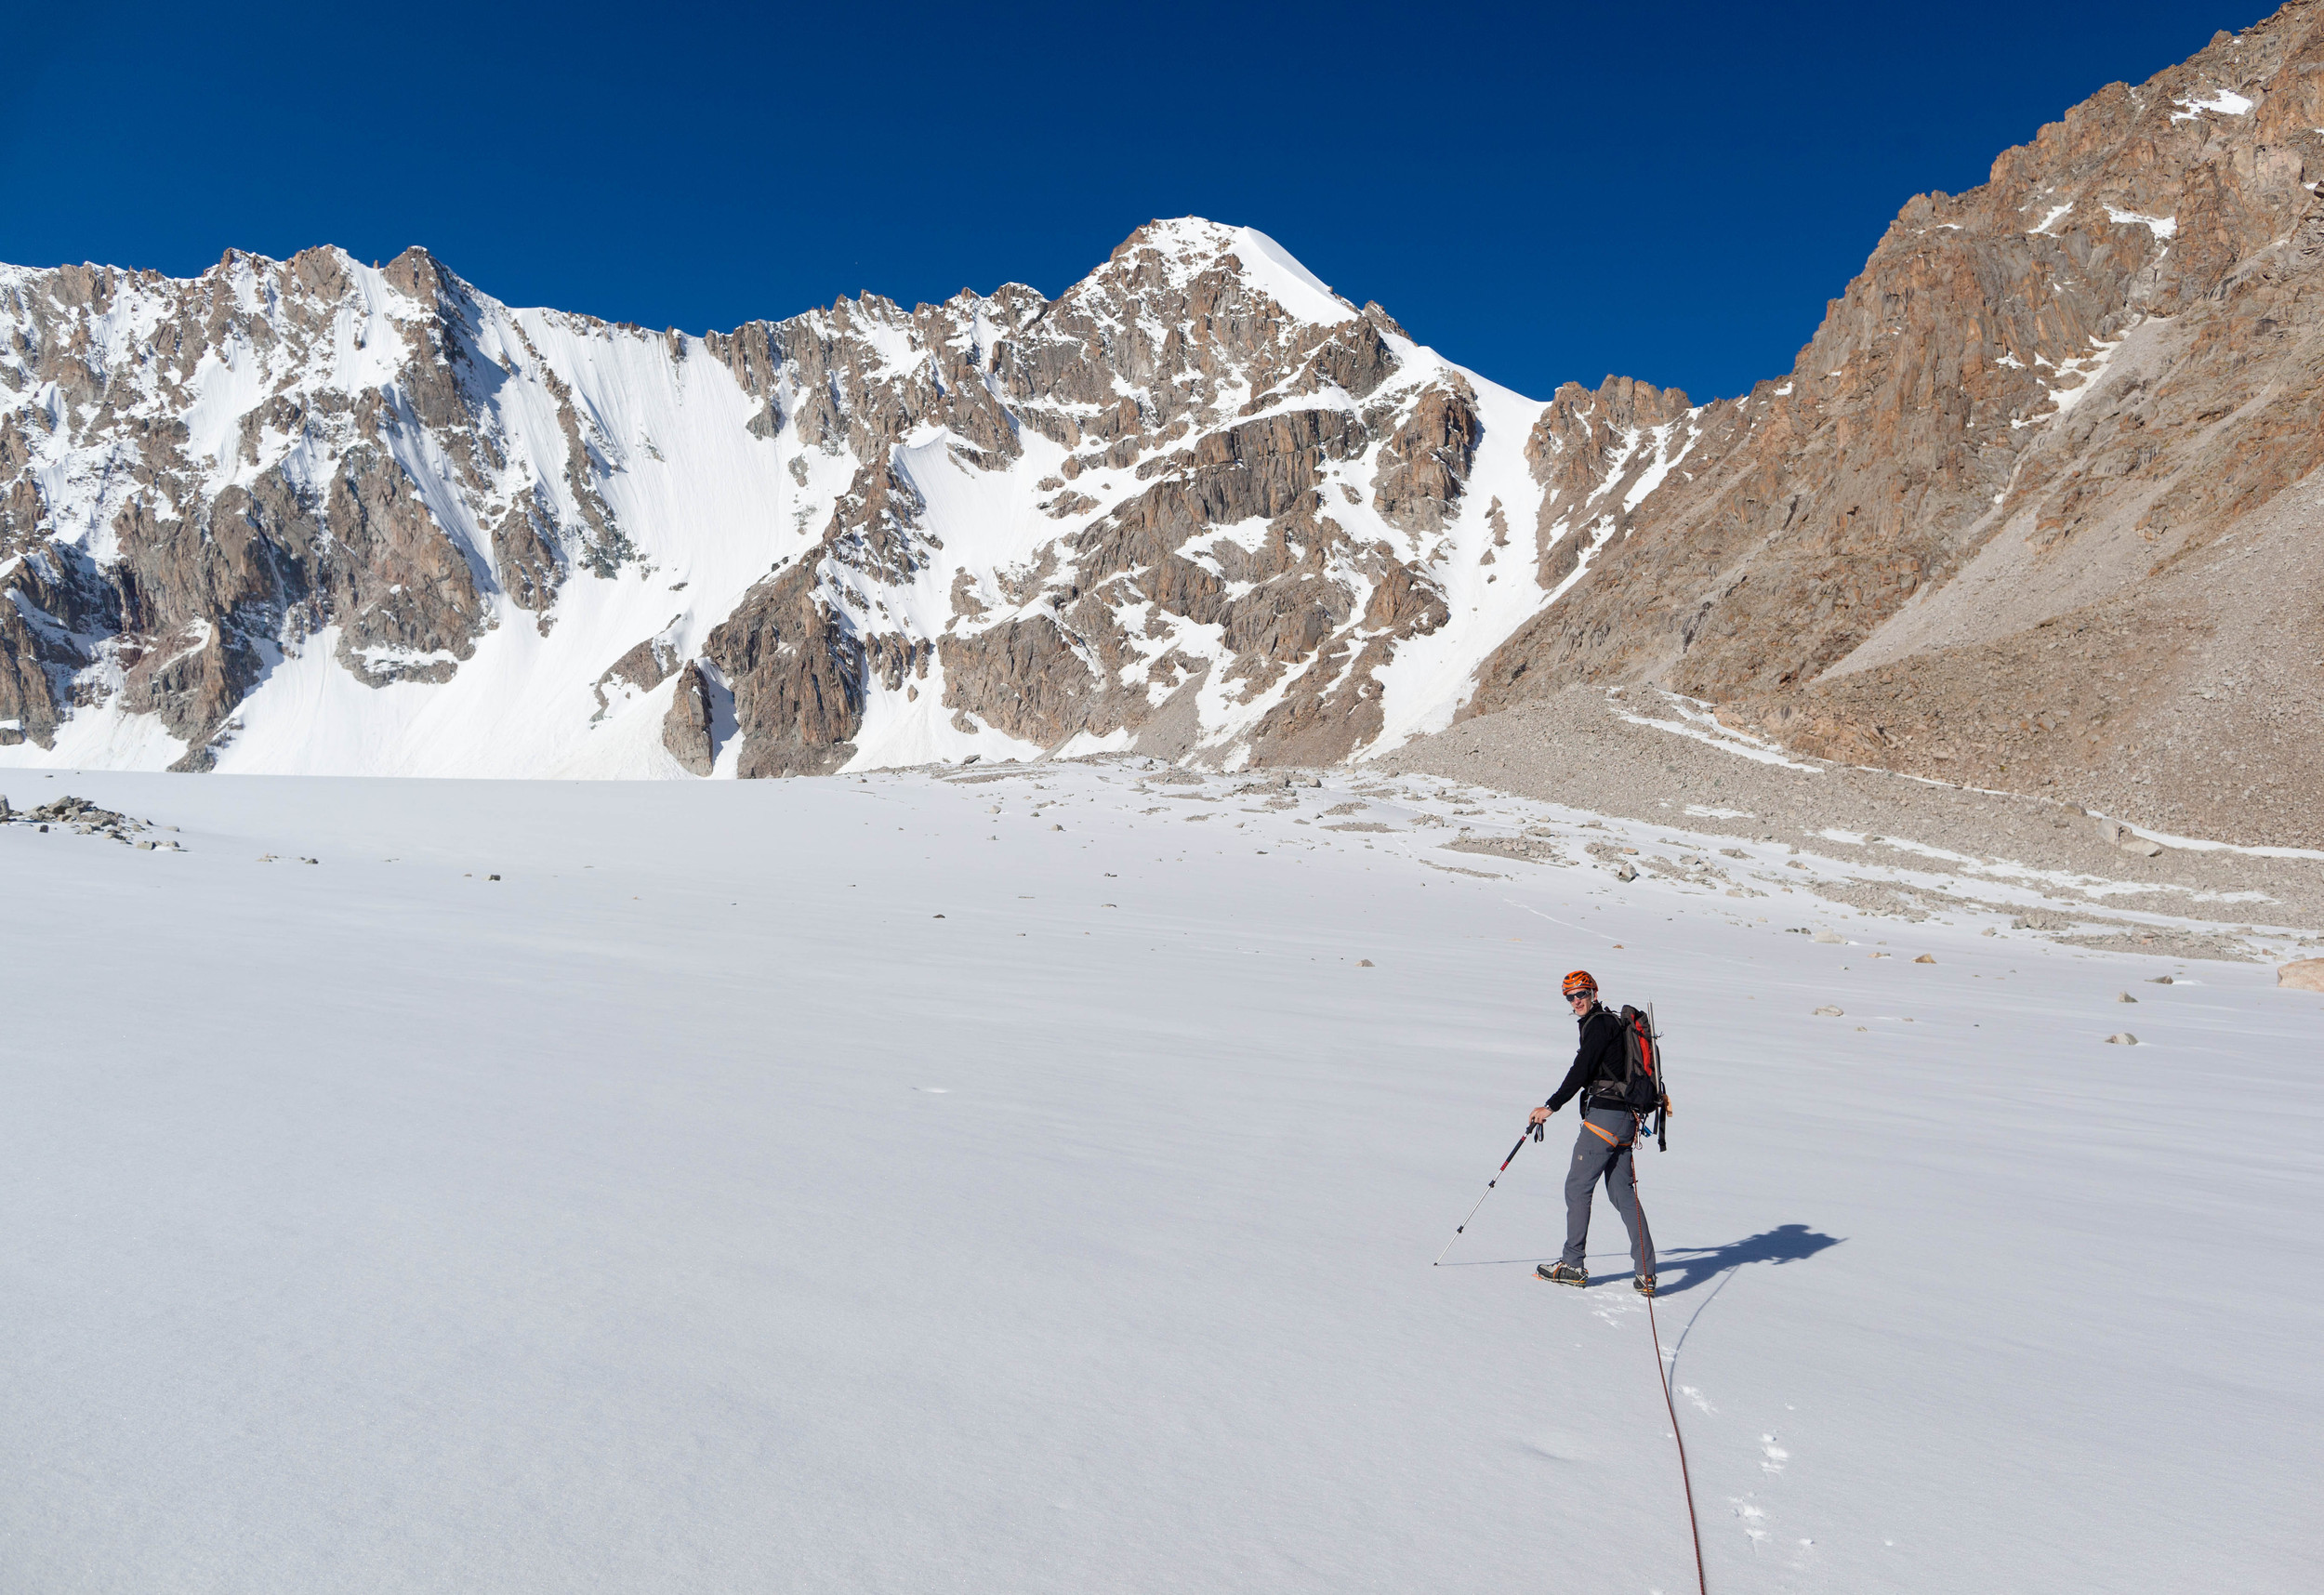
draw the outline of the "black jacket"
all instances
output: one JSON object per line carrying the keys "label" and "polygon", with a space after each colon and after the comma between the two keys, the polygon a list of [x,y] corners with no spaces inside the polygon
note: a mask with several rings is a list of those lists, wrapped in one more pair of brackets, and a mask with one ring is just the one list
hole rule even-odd
{"label": "black jacket", "polygon": [[1602,1006],[1594,1006],[1579,1020],[1579,1042],[1573,1064],[1547,1105],[1554,1112],[1578,1093],[1599,1081],[1620,1079],[1624,1071],[1624,1039],[1619,1017]]}

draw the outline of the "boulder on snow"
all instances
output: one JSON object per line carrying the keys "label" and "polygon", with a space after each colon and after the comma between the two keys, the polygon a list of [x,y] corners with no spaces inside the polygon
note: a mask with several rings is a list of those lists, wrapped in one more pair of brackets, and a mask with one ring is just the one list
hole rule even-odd
{"label": "boulder on snow", "polygon": [[1932,965],[1936,962],[1933,956],[1925,953],[1912,960],[1917,964],[1925,964]]}
{"label": "boulder on snow", "polygon": [[2116,1033],[2106,1038],[2107,1044],[2125,1045],[2138,1045],[2138,1039],[2131,1032]]}
{"label": "boulder on snow", "polygon": [[2119,1003],[2136,1003],[2137,999],[2126,992],[2118,993],[2116,1000]]}
{"label": "boulder on snow", "polygon": [[1839,1007],[1828,1005],[1815,1008],[1814,1013],[1817,1016],[1841,1017],[1844,1016],[1842,1009]]}
{"label": "boulder on snow", "polygon": [[2324,993],[2324,958],[2310,958],[2294,961],[2279,967],[2278,980],[2279,987],[2313,992]]}
{"label": "boulder on snow", "polygon": [[1827,944],[1845,944],[1846,937],[1828,929],[1816,930],[1813,938],[1816,942]]}
{"label": "boulder on snow", "polygon": [[1616,878],[1620,881],[1629,882],[1636,879],[1637,872],[1634,865],[1625,858],[1619,862],[1614,872]]}

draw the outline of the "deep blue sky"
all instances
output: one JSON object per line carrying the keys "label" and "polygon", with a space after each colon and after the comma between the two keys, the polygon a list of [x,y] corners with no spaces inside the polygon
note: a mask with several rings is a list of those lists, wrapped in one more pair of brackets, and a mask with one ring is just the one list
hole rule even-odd
{"label": "deep blue sky", "polygon": [[418,242],[501,299],[696,331],[794,312],[867,287],[908,303],[1017,279],[1054,295],[1149,218],[1195,213],[1266,230],[1346,296],[1379,300],[1426,343],[1531,395],[1615,371],[1717,397],[1783,370],[1908,195],[1981,183],[1994,155],[2110,80],[2138,81],[2269,11],[2255,0],[1956,0],[1956,4],[1323,6],[1074,4],[1016,7],[440,6],[416,1],[380,7],[48,7],[0,20],[7,88],[0,112],[0,260],[36,266],[87,259],[196,274],[231,245],[278,257],[326,241],[370,259]]}

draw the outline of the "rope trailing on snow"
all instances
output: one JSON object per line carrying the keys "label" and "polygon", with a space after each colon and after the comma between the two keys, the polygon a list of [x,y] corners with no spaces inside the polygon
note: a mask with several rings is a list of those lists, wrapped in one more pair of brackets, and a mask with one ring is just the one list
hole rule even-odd
{"label": "rope trailing on snow", "polygon": [[[1663,1393],[1680,1460],[1697,1572],[1698,1595],[1708,1595],[1698,1522],[1691,1486],[1691,1476],[1670,1386],[1670,1374],[1663,1362],[1653,1295],[1645,1296],[1649,1313],[1651,1348],[1657,1364],[1657,1380]],[[1651,1234],[1643,1206],[1637,1200],[1636,1145],[1633,1140],[1631,1171],[1634,1205],[1639,1215],[1641,1235],[1647,1249],[1652,1247]]]}

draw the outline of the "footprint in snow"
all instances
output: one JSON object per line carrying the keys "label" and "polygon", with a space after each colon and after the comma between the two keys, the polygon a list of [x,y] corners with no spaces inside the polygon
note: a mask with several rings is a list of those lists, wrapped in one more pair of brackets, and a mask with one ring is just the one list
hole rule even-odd
{"label": "footprint in snow", "polygon": [[1643,1299],[1632,1295],[1626,1299],[1619,1298],[1593,1305],[1593,1315],[1610,1327],[1618,1327],[1620,1317],[1633,1315],[1644,1310]]}
{"label": "footprint in snow", "polygon": [[1580,1463],[1591,1460],[1591,1453],[1579,1437],[1560,1431],[1547,1431],[1535,1437],[1522,1440],[1519,1443],[1526,1452],[1549,1460],[1566,1463]]}
{"label": "footprint in snow", "polygon": [[921,1086],[911,1088],[917,1092],[931,1094],[948,1094],[949,1088]]}
{"label": "footprint in snow", "polygon": [[1763,1470],[1772,1474],[1780,1474],[1790,1455],[1788,1450],[1775,1443],[1776,1437],[1771,1433],[1763,1433],[1762,1437],[1763,1461]]}
{"label": "footprint in snow", "polygon": [[1716,1415],[1717,1410],[1696,1386],[1680,1386],[1680,1391],[1696,1405],[1698,1410],[1707,1415]]}

